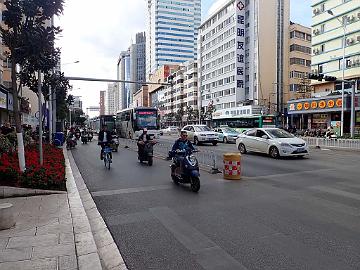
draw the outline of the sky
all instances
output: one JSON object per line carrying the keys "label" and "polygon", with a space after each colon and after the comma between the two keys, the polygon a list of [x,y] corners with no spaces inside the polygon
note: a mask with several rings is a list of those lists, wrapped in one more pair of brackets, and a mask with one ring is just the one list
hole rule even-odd
{"label": "sky", "polygon": [[[62,70],[66,76],[73,77],[86,77],[108,79],[116,79],[116,65],[120,52],[126,50],[137,32],[145,31],[145,22],[146,0],[65,0],[65,5],[63,15],[56,20],[56,24],[60,26],[63,30],[57,42],[57,46],[61,48],[62,54]],[[107,83],[75,81],[70,81],[74,89],[68,93],[76,96],[80,96],[83,101],[83,109],[86,114],[86,108],[99,105],[99,91],[107,89]],[[290,19],[295,22],[309,26],[311,22],[311,0],[290,0],[291,6]],[[223,2],[228,0],[202,0],[202,17],[204,18],[213,10]],[[90,116],[96,116],[96,112],[90,113],[89,111]]]}

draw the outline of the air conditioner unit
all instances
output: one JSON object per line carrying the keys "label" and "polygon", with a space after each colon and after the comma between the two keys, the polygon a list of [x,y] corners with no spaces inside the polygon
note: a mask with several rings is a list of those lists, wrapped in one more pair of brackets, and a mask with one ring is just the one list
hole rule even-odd
{"label": "air conditioner unit", "polygon": [[360,12],[359,13],[358,11],[357,16],[360,20]]}
{"label": "air conditioner unit", "polygon": [[352,67],[353,65],[353,61],[352,60],[348,60],[346,65],[348,66],[346,67]]}
{"label": "air conditioner unit", "polygon": [[357,36],[357,41],[360,42],[360,36]]}
{"label": "air conditioner unit", "polygon": [[320,34],[320,30],[318,29],[314,29],[313,32],[314,35],[316,35]]}
{"label": "air conditioner unit", "polygon": [[320,9],[316,8],[313,10],[313,14],[316,15],[320,13]]}
{"label": "air conditioner unit", "polygon": [[318,49],[314,49],[313,52],[316,56],[317,55],[320,53],[320,50]]}
{"label": "air conditioner unit", "polygon": [[355,16],[353,15],[349,17],[349,20],[350,22],[354,22],[355,20]]}
{"label": "air conditioner unit", "polygon": [[347,44],[350,45],[354,43],[356,41],[352,38],[348,38],[350,39],[347,39]]}

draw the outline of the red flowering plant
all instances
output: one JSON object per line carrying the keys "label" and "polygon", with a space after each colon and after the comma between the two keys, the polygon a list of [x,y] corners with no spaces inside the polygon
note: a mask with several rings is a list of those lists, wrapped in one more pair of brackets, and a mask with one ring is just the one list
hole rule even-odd
{"label": "red flowering plant", "polygon": [[48,189],[65,190],[65,162],[62,150],[48,144],[44,144],[44,162],[42,166],[39,163],[39,153],[37,145],[30,145],[25,148],[25,158],[27,167],[25,172],[21,173],[18,166],[18,158],[16,152],[7,153],[2,155],[0,159],[0,185],[5,185],[43,189]]}

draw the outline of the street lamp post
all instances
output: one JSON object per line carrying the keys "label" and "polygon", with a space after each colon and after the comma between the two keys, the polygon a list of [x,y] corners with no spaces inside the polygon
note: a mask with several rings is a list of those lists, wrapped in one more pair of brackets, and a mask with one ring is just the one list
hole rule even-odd
{"label": "street lamp post", "polygon": [[341,126],[340,135],[343,136],[344,132],[344,99],[345,81],[344,83],[345,77],[345,56],[346,36],[346,19],[343,20],[343,22],[337,17],[335,17],[334,12],[333,14],[332,10],[327,10],[327,13],[332,16],[338,20],[340,24],[343,29],[343,45],[342,66],[342,98],[341,117]]}

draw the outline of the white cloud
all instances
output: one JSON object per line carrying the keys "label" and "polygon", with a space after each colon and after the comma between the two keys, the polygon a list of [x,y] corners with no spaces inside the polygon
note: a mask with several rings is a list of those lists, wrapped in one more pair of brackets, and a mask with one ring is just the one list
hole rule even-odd
{"label": "white cloud", "polygon": [[[105,0],[101,1],[89,0],[66,0],[64,13],[57,22],[63,30],[58,42],[58,46],[62,48],[62,63],[69,63],[79,59],[80,63],[74,64],[63,65],[62,69],[66,76],[89,77],[116,79],[116,65],[118,57],[121,51],[126,50],[137,32],[145,31],[145,22],[146,0]],[[90,106],[97,106],[99,102],[99,91],[107,89],[107,83],[92,82],[72,81],[71,83],[75,89],[73,94],[82,96],[84,103],[84,109]]]}
{"label": "white cloud", "polygon": [[229,0],[217,0],[216,2],[212,4],[212,5],[209,9],[207,13],[207,16],[211,15],[213,13],[219,8],[227,2],[229,2]]}

